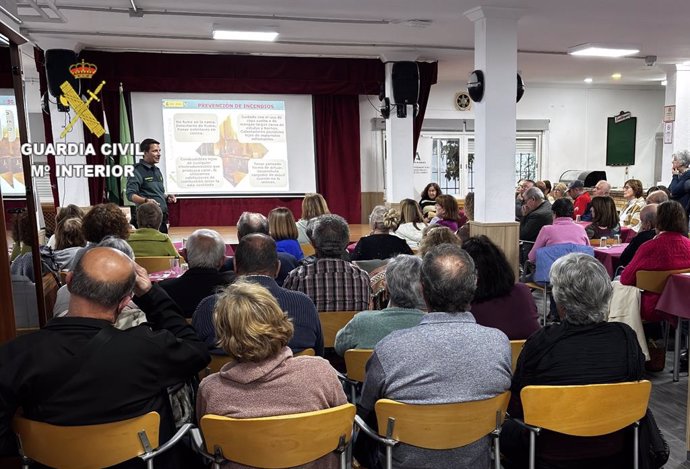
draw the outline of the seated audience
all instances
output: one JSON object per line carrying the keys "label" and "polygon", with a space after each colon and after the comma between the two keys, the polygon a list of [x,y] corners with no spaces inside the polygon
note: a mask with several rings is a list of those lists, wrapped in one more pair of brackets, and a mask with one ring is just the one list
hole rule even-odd
{"label": "seated audience", "polygon": [[[131,300],[124,307],[118,316],[113,326],[118,329],[124,330],[141,324],[147,321],[146,314]],[[116,237],[108,236],[96,245],[92,245],[81,251],[75,256],[75,265],[87,251],[96,247],[109,247],[122,252],[133,261],[134,255],[130,245],[126,241]],[[56,301],[53,310],[53,317],[62,317],[67,314],[71,296],[67,285],[62,285],[57,292]]]}
{"label": "seated audience", "polygon": [[625,182],[623,196],[628,201],[626,206],[621,212],[619,217],[620,227],[628,227],[635,231],[636,233],[640,231],[640,212],[646,204],[645,198],[643,196],[643,190],[641,181],[634,179],[630,179]]}
{"label": "seated audience", "polygon": [[646,204],[660,204],[669,200],[668,192],[660,189],[655,189],[657,190],[649,191],[646,200]]}
{"label": "seated audience", "polygon": [[470,239],[463,243],[462,247],[472,258],[476,267],[478,279],[476,289],[470,310],[478,324],[499,329],[507,335],[510,340],[525,339],[540,328],[538,320],[538,312],[536,304],[529,288],[522,283],[515,283],[515,274],[502,250],[487,237],[482,235]]}
{"label": "seated audience", "polygon": [[419,204],[425,222],[430,222],[436,215],[435,209],[436,199],[442,192],[439,185],[435,183],[429,183],[422,192]]}
{"label": "seated audience", "polygon": [[532,187],[523,192],[522,217],[520,221],[520,240],[522,241],[520,255],[520,264],[524,263],[539,233],[543,226],[552,224],[553,219],[551,209],[551,204],[545,200],[541,190],[535,187]]}
{"label": "seated audience", "polygon": [[619,265],[624,267],[628,265],[641,245],[647,241],[653,239],[656,235],[656,229],[657,204],[647,204],[642,209],[640,213],[640,231],[630,242],[621,255]]}
{"label": "seated audience", "polygon": [[[519,391],[529,385],[577,385],[611,383],[640,380],[644,372],[644,357],[634,332],[627,324],[606,321],[609,300],[612,294],[611,282],[606,271],[599,261],[588,255],[575,253],[559,258],[552,267],[550,277],[557,309],[562,322],[545,327],[528,338],[518,360],[511,387],[511,400],[508,411],[511,417],[522,418],[523,414]],[[599,469],[630,468],[627,453],[623,454],[625,443],[624,439],[629,433],[625,430],[599,437],[576,437],[543,430],[537,440],[537,467],[567,469],[595,468]],[[528,432],[513,421],[506,419],[501,436],[501,450],[506,459],[505,468],[526,467],[529,444]]]}
{"label": "seated audience", "polygon": [[420,274],[422,260],[418,257],[407,255],[398,255],[388,263],[385,273],[386,288],[389,294],[389,306],[382,310],[372,311],[363,311],[354,316],[342,330],[338,331],[335,341],[335,352],[342,356],[349,349],[373,349],[375,345],[392,331],[416,326],[422,318],[424,313],[421,309],[425,307],[421,293]]}
{"label": "seated audience", "polygon": [[431,225],[439,225],[448,227],[451,231],[456,232],[460,226],[464,225],[467,220],[464,214],[460,215],[457,201],[454,196],[445,194],[437,196],[436,200],[435,209],[436,214],[429,223]]}
{"label": "seated audience", "polygon": [[130,234],[129,229],[130,225],[120,207],[113,203],[100,204],[93,207],[85,215],[82,222],[82,226],[86,239],[89,244],[98,244],[101,240],[107,236],[114,236],[122,239],[127,240]]}
{"label": "seated audience", "polygon": [[[248,234],[257,233],[264,234],[270,236],[270,232],[268,220],[263,214],[250,212],[243,212],[237,222],[237,236],[239,241]],[[280,271],[276,277],[276,281],[279,285],[283,285],[283,283],[288,274],[297,266],[297,261],[293,255],[285,252],[277,252],[280,263]],[[221,269],[222,272],[234,269],[234,260],[230,257]]]}
{"label": "seated audience", "polygon": [[365,271],[349,262],[342,259],[346,247],[349,241],[349,228],[345,220],[340,215],[322,215],[315,220],[312,231],[312,240],[316,253],[316,262],[300,266],[290,272],[283,285],[287,289],[299,291],[309,296],[313,301],[318,311],[361,311],[367,309],[371,292],[369,276]]}
{"label": "seated audience", "polygon": [[406,242],[411,249],[417,249],[422,238],[423,230],[426,226],[423,215],[417,202],[411,199],[402,199],[400,206],[400,222],[393,234],[406,241]]}
{"label": "seated audience", "polygon": [[418,255],[422,258],[434,247],[443,244],[452,244],[460,246],[462,243],[459,237],[448,228],[440,225],[426,227],[424,236],[420,244]]}
{"label": "seated audience", "polygon": [[172,243],[168,235],[159,231],[162,222],[163,216],[161,209],[157,204],[151,203],[144,203],[137,206],[136,212],[137,224],[138,228],[129,235],[128,241],[137,257],[153,256],[172,256],[179,257],[178,252]]}
{"label": "seated audience", "polygon": [[306,244],[311,242],[307,234],[307,226],[308,222],[322,215],[330,213],[327,203],[321,194],[315,193],[309,193],[311,194],[306,194],[302,202],[302,214],[300,219],[296,223],[298,231],[298,242],[301,244]]}
{"label": "seated audience", "polygon": [[[393,332],[377,344],[369,361],[358,412],[367,423],[375,424],[375,404],[378,399],[387,398],[407,403],[422,404],[445,404],[488,399],[509,390],[511,374],[511,352],[508,338],[499,330],[478,325],[469,310],[476,288],[477,278],[473,259],[458,246],[442,245],[434,248],[424,256],[421,272],[422,293],[429,310],[417,326]],[[393,466],[397,468],[488,468],[490,464],[490,436],[462,447],[448,450],[429,450],[403,444],[397,445],[393,450]],[[376,451],[367,452],[364,433],[360,433],[354,455],[368,467],[375,467]],[[384,454],[378,450],[378,456],[385,459]]]}
{"label": "seated audience", "polygon": [[615,203],[611,197],[606,196],[604,197],[594,197],[592,200],[592,223],[585,228],[588,238],[596,240],[602,237],[611,238],[620,234],[620,226]]}
{"label": "seated audience", "polygon": [[[223,239],[215,230],[201,229],[193,232],[186,243],[186,253],[189,269],[179,277],[162,280],[159,284],[180,307],[184,317],[191,318],[201,300],[214,293],[234,280],[234,274],[230,272],[219,272],[225,261],[225,244]],[[149,206],[158,208],[155,204],[141,204],[138,209]],[[161,237],[166,235],[155,230]]]}
{"label": "seated audience", "polygon": [[573,208],[573,203],[568,199],[562,198],[555,201],[551,208],[553,215],[553,224],[549,225],[545,225],[541,228],[532,248],[528,255],[528,259],[532,264],[536,264],[536,253],[539,248],[556,244],[570,243],[578,245],[588,245],[589,241],[584,228],[580,225],[575,223],[572,218]]}
{"label": "seated audience", "polygon": [[515,205],[515,211],[516,221],[521,221],[524,215],[523,209],[524,203],[524,195],[527,190],[535,186],[535,181],[528,179],[521,179],[517,184],[516,190]]}
{"label": "seated audience", "polygon": [[[464,204],[464,212],[467,218],[468,222],[474,220],[474,192],[468,192],[465,197]],[[469,223],[466,222],[458,229],[457,234],[460,239],[464,242],[470,237],[470,228]]]}
{"label": "seated audience", "polygon": [[268,218],[270,235],[276,242],[276,248],[278,252],[284,252],[293,255],[298,262],[304,257],[302,250],[298,241],[298,232],[292,212],[287,207],[279,207],[270,211]]}
{"label": "seated audience", "polygon": [[[677,201],[671,200],[657,206],[656,228],[657,236],[641,245],[630,262],[622,272],[620,280],[623,285],[635,285],[637,270],[669,270],[690,268],[690,239],[688,239],[688,223],[685,210]],[[654,310],[659,298],[659,294],[643,291],[642,296],[641,315],[643,320],[654,321],[665,319],[665,315]]]}
{"label": "seated audience", "polygon": [[397,211],[393,209],[389,209],[381,205],[374,207],[369,218],[369,223],[372,230],[369,235],[361,238],[357,244],[351,256],[351,260],[359,260],[388,259],[398,254],[412,254],[412,250],[404,240],[391,234],[398,226],[400,221],[400,217]]}
{"label": "seated audience", "polygon": [[590,195],[584,187],[584,183],[579,180],[574,180],[567,186],[567,193],[573,201],[574,207],[573,219],[577,219],[578,216],[582,217],[586,214],[592,200]]}
{"label": "seated audience", "polygon": [[[245,236],[241,239],[235,254],[235,265],[237,274],[244,280],[259,284],[267,289],[275,298],[294,326],[294,333],[287,345],[296,353],[308,348],[313,348],[317,355],[323,355],[323,337],[320,322],[312,300],[303,293],[293,291],[280,287],[274,279],[279,269],[279,262],[275,248],[275,241],[265,234],[256,233]],[[217,347],[217,341],[213,324],[213,313],[220,294],[216,294],[203,299],[194,313],[192,322],[200,337],[214,353],[222,353]]]}
{"label": "seated audience", "polygon": [[[254,418],[316,411],[345,404],[347,400],[335,370],[322,357],[294,356],[288,345],[293,333],[293,325],[269,291],[257,284],[240,280],[226,289],[220,296],[216,305],[213,320],[219,345],[232,359],[217,372],[205,378],[199,386],[196,407],[198,420],[206,414],[212,414],[235,418]],[[335,454],[327,454],[312,467],[338,468]]]}
{"label": "seated audience", "polygon": [[62,220],[57,224],[55,233],[54,256],[59,268],[63,270],[72,270],[76,253],[82,249],[86,244],[86,240],[82,228],[82,220],[79,218],[67,218]]}
{"label": "seated audience", "polygon": [[[174,423],[166,388],[185,380],[203,370],[210,359],[205,345],[181,316],[177,307],[161,289],[149,281],[146,271],[121,252],[109,248],[97,247],[86,252],[66,278],[71,297],[66,317],[51,319],[43,329],[18,338],[0,347],[0,442],[0,455],[17,454],[16,438],[11,428],[11,418],[19,407],[27,418],[56,425],[89,425],[128,419],[154,410],[161,415],[160,442],[165,443],[174,433]],[[148,318],[147,324],[117,331],[112,325],[133,294],[136,302]],[[164,454],[157,462],[161,467],[183,467],[177,452],[179,445],[172,452]],[[131,464],[117,467],[141,467],[138,459]]]}
{"label": "seated audience", "polygon": [[672,180],[668,187],[670,194],[670,199],[679,202],[686,210],[690,202],[690,151],[686,150],[676,152],[672,156]]}
{"label": "seated audience", "polygon": [[567,185],[564,183],[558,182],[554,187],[551,193],[552,197],[553,197],[554,201],[560,198],[567,197]]}
{"label": "seated audience", "polygon": [[[55,218],[55,222],[56,230],[57,232],[57,226],[64,220],[70,218],[74,218],[83,219],[84,215],[83,209],[73,204],[69,204],[67,206],[59,208]],[[56,236],[54,232],[50,237],[47,243],[47,246],[53,249],[56,249]]]}

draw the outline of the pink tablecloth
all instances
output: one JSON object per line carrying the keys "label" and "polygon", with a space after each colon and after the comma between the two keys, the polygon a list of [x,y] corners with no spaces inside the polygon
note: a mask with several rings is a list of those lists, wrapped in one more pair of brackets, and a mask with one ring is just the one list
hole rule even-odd
{"label": "pink tablecloth", "polygon": [[179,272],[177,273],[170,270],[161,271],[157,272],[149,273],[149,279],[154,283],[170,278],[177,278],[183,273]]}
{"label": "pink tablecloth", "polygon": [[627,246],[627,244],[621,244],[603,248],[599,247],[595,247],[594,250],[595,257],[603,264],[612,279],[615,271],[618,267],[620,262],[620,257],[622,253]]}
{"label": "pink tablecloth", "polygon": [[[635,237],[637,233],[629,227],[621,227],[620,231],[621,241],[623,243],[629,243]],[[591,221],[582,221],[578,222],[575,222],[584,228],[587,228],[591,223]]]}
{"label": "pink tablecloth", "polygon": [[657,304],[656,309],[672,315],[684,318],[690,318],[690,302],[687,298],[687,292],[690,291],[690,274],[684,273],[680,274],[675,274],[668,277],[666,284]]}

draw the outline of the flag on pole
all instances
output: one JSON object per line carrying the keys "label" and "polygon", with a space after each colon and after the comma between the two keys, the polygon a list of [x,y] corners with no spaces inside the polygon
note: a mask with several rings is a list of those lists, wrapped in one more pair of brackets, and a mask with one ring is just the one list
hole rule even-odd
{"label": "flag on pole", "polygon": [[[122,83],[121,82],[119,87],[120,99],[120,144],[131,144],[132,140],[128,114],[124,94]],[[131,206],[135,205],[127,199],[126,195],[127,177],[123,175],[120,182],[122,201],[124,206]],[[133,165],[134,163],[134,157],[131,151],[128,151],[124,154],[120,155],[120,166]]]}
{"label": "flag on pole", "polygon": [[[116,164],[115,159],[111,151],[110,154],[106,156],[106,163],[111,169],[111,175],[106,180],[106,197],[108,201],[116,204],[121,205],[121,200],[118,182],[118,178],[112,175],[113,173],[112,169]],[[104,143],[110,145],[112,144],[112,139],[110,134],[109,127],[105,113],[103,111],[103,121],[105,130],[104,139]]]}

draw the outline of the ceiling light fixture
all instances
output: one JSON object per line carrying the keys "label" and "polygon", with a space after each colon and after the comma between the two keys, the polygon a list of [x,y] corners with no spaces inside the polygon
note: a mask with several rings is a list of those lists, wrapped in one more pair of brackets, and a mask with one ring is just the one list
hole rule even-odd
{"label": "ceiling light fixture", "polygon": [[631,46],[610,45],[590,43],[587,43],[568,48],[568,54],[578,56],[601,57],[623,57],[633,55],[639,53],[640,51],[639,47]]}
{"label": "ceiling light fixture", "polygon": [[584,82],[588,84],[591,84],[593,82],[593,78],[589,77],[588,77],[584,79]]}
{"label": "ceiling light fixture", "polygon": [[213,34],[213,39],[218,40],[254,41],[271,42],[275,41],[278,35],[278,32],[272,31],[252,31],[232,30],[214,29]]}
{"label": "ceiling light fixture", "polygon": [[612,79],[616,80],[620,80],[622,77],[621,73],[613,73],[611,76]]}
{"label": "ceiling light fixture", "polygon": [[660,83],[661,86],[667,86],[667,80],[661,80]]}

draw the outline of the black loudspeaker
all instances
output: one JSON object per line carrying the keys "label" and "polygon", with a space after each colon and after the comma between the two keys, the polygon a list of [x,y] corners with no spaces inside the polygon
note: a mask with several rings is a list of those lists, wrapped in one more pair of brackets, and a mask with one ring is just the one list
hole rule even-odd
{"label": "black loudspeaker", "polygon": [[419,72],[417,62],[408,61],[410,62],[394,62],[392,69],[392,76],[393,100],[395,104],[408,104],[412,105],[417,104],[419,92]]}
{"label": "black loudspeaker", "polygon": [[60,86],[63,82],[68,81],[77,92],[79,92],[79,87],[78,80],[71,75],[69,71],[69,67],[78,62],[77,55],[74,51],[65,49],[50,49],[45,51],[45,68],[49,91],[53,97],[58,98],[62,93]]}

